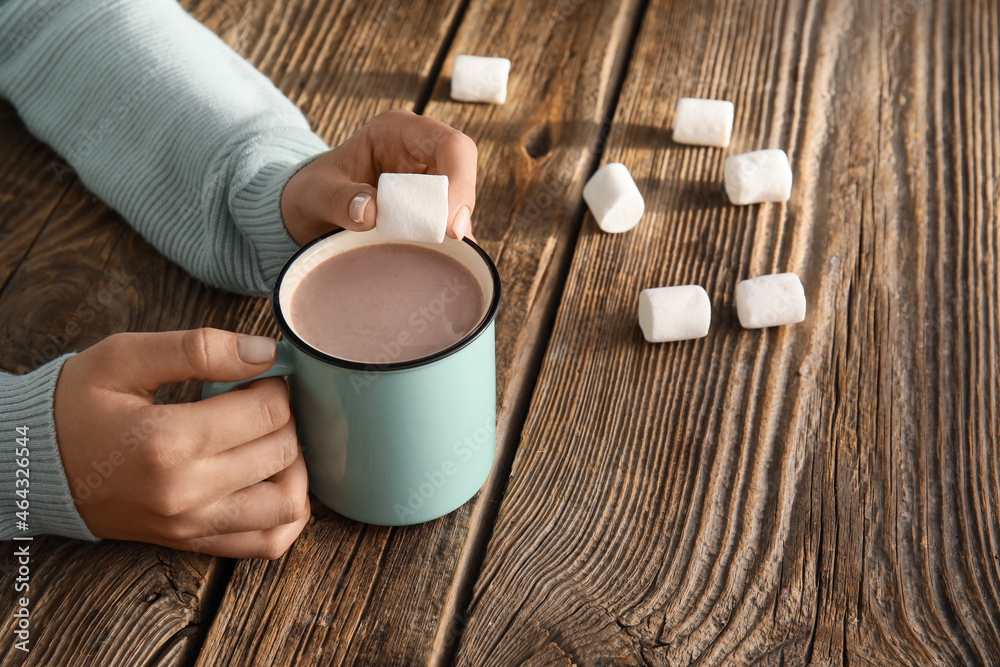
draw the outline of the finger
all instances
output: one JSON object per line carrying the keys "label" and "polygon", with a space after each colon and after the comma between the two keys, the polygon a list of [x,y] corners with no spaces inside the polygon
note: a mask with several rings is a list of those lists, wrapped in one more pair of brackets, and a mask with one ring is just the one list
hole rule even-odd
{"label": "finger", "polygon": [[272,560],[279,558],[285,554],[307,524],[311,516],[308,499],[305,500],[302,511],[302,516],[293,522],[264,530],[207,536],[185,540],[157,542],[173,548],[231,558],[258,558]]}
{"label": "finger", "polygon": [[217,453],[201,463],[201,478],[213,480],[211,492],[216,497],[227,496],[268,479],[284,470],[294,463],[300,452],[294,419],[289,421],[276,430],[256,439]]}
{"label": "finger", "polygon": [[472,232],[471,215],[475,207],[476,197],[475,191],[477,174],[477,150],[475,144],[462,133],[450,135],[440,143],[434,164],[429,166],[433,172],[447,175],[449,179],[449,216],[448,231],[450,236],[459,240]]}
{"label": "finger", "polygon": [[339,227],[353,231],[365,231],[374,228],[376,216],[375,188],[369,184],[353,181],[331,163],[323,166],[323,171],[317,174],[322,200],[319,210],[321,219],[332,227]]}
{"label": "finger", "polygon": [[236,533],[268,529],[296,521],[301,518],[303,503],[307,502],[308,478],[303,456],[300,451],[291,465],[274,475],[270,481],[263,481],[242,489],[223,498],[213,505],[201,518],[204,535]]}
{"label": "finger", "polygon": [[[294,424],[290,407],[287,383],[281,378],[265,378],[251,383],[244,389],[223,394],[191,403],[170,406],[176,416],[169,425],[176,441],[185,442],[191,451],[191,460],[210,460],[219,454],[247,444]],[[207,479],[215,480],[220,471],[213,466],[211,470],[206,469]],[[239,488],[261,480],[264,476],[243,484]]]}
{"label": "finger", "polygon": [[[169,476],[166,480],[181,482],[183,493],[171,495],[171,507],[178,511],[161,511],[169,516],[203,506],[235,491],[263,480],[291,464],[298,452],[298,445],[285,381],[281,378],[264,378],[251,383],[247,389],[232,392],[193,403],[166,405],[145,405],[138,408],[134,422],[142,431],[130,430],[141,439],[134,439],[135,450],[142,444],[143,463],[152,471]],[[215,457],[229,450],[249,445],[257,458],[251,460],[247,456],[220,463]],[[235,485],[233,478],[241,478],[243,484]],[[145,432],[152,435],[143,443]],[[199,480],[194,485],[190,479]]]}
{"label": "finger", "polygon": [[187,380],[236,381],[248,379],[269,369],[273,364],[275,357],[275,340],[265,337],[243,335],[217,329],[204,328],[192,330],[155,333],[138,333],[116,334],[101,343],[101,368],[109,371],[117,386],[109,387],[116,390],[137,390],[149,396],[162,384]]}

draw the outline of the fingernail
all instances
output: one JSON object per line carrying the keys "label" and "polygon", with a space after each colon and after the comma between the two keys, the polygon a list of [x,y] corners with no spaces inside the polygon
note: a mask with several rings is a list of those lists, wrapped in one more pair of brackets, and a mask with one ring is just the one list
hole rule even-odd
{"label": "fingernail", "polygon": [[471,232],[471,216],[470,209],[466,206],[462,206],[456,215],[453,227],[455,233],[458,240],[462,240],[467,235]]}
{"label": "fingernail", "polygon": [[276,341],[269,337],[244,335],[239,337],[238,342],[238,355],[242,361],[253,364],[269,362],[275,358],[276,352]]}
{"label": "fingernail", "polygon": [[356,196],[351,202],[349,209],[349,217],[356,223],[364,223],[364,216],[367,205],[371,199],[370,195],[366,193],[363,193]]}

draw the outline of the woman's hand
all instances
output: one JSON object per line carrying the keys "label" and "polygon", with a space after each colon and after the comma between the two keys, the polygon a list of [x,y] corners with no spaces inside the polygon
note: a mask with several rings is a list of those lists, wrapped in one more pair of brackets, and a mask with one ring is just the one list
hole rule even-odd
{"label": "woman's hand", "polygon": [[392,110],[375,117],[347,141],[306,165],[288,181],[281,196],[281,213],[290,235],[298,244],[304,244],[332,229],[339,227],[357,231],[373,229],[376,218],[375,186],[381,173],[422,173],[446,175],[449,180],[449,204],[448,235],[459,240],[465,236],[471,236],[471,215],[475,205],[477,150],[475,143],[466,135],[438,121],[403,110]]}
{"label": "woman's hand", "polygon": [[190,404],[156,405],[154,395],[161,383],[186,380],[240,381],[270,369],[275,357],[275,340],[212,329],[158,333],[125,333],[112,336],[65,361],[55,388],[54,413],[60,454],[77,510],[92,533],[99,537],[146,542],[229,557],[277,558],[287,550],[310,518],[307,473],[290,411],[287,386],[281,378],[260,379],[243,389]]}

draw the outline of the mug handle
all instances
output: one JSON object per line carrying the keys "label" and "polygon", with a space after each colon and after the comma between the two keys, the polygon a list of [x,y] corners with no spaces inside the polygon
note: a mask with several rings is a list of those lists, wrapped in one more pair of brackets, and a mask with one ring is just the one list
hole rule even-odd
{"label": "mug handle", "polygon": [[275,362],[269,370],[251,378],[233,382],[204,382],[201,395],[202,400],[228,392],[245,383],[264,378],[294,374],[294,359],[291,345],[285,339],[277,341]]}

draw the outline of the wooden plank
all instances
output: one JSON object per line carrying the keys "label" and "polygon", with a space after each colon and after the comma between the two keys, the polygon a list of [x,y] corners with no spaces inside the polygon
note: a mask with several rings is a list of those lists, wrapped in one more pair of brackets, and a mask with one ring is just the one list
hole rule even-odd
{"label": "wooden plank", "polygon": [[[83,348],[117,331],[166,330],[208,325],[255,333],[276,334],[266,300],[239,296],[209,288],[167,261],[77,182],[47,215],[51,220],[0,293],[0,359],[5,370],[25,372],[64,352]],[[342,141],[374,114],[395,106],[410,106],[425,96],[459,0],[446,5],[424,2],[403,6],[392,0],[371,3],[313,2],[220,2],[189,0],[183,5],[271,77],[304,110],[325,140]],[[145,545],[109,541],[91,545],[55,538],[39,539],[32,565],[32,581],[38,588],[32,609],[32,626],[40,638],[24,664],[192,664],[233,570],[233,562]],[[1,608],[8,619],[2,636],[3,664],[22,664],[23,654],[12,649],[12,596],[7,596]],[[162,392],[162,401],[195,400],[197,383],[169,386]],[[53,156],[36,145],[28,166],[35,171]],[[4,197],[18,194],[16,181],[2,180]],[[0,581],[6,591],[13,591],[13,573],[7,569]],[[113,291],[115,276],[127,280],[126,289]],[[34,197],[43,203],[52,197],[40,191]],[[357,529],[341,521],[343,533]]]}
{"label": "wooden plank", "polygon": [[[1000,592],[997,453],[1000,445],[997,177],[1000,173],[1000,17],[995,3],[679,2],[652,0],[615,116],[615,130],[602,161],[628,164],[647,200],[641,226],[619,237],[601,234],[588,214],[579,240],[549,348],[461,640],[457,662],[471,665],[558,662],[580,664],[996,664],[1000,659]],[[637,295],[646,286],[703,284],[715,305],[712,328],[706,339],[654,346],[644,342],[636,323]],[[724,156],[766,147],[786,148],[797,180],[788,205],[727,206],[718,192]],[[741,330],[734,312],[734,285],[744,277],[793,270],[805,283],[810,313],[801,325],[757,331]],[[667,137],[679,96],[731,99],[738,109],[731,147],[725,150],[676,146]]]}
{"label": "wooden plank", "polygon": [[478,143],[480,178],[474,225],[476,237],[498,263],[504,286],[504,301],[497,323],[498,394],[500,402],[497,463],[484,491],[461,509],[435,522],[406,528],[361,528],[330,515],[308,526],[287,559],[271,564],[241,561],[199,660],[199,665],[265,663],[270,665],[347,664],[416,664],[446,661],[460,632],[465,581],[476,573],[481,548],[494,516],[533,381],[534,358],[544,349],[546,320],[551,316],[579,219],[583,177],[590,170],[630,44],[637,3],[595,3],[555,7],[546,2],[471,2],[442,71],[449,72],[454,54],[508,55],[513,61],[507,104],[500,106],[460,104],[449,101],[447,75],[438,82],[425,112],[469,133]]}

